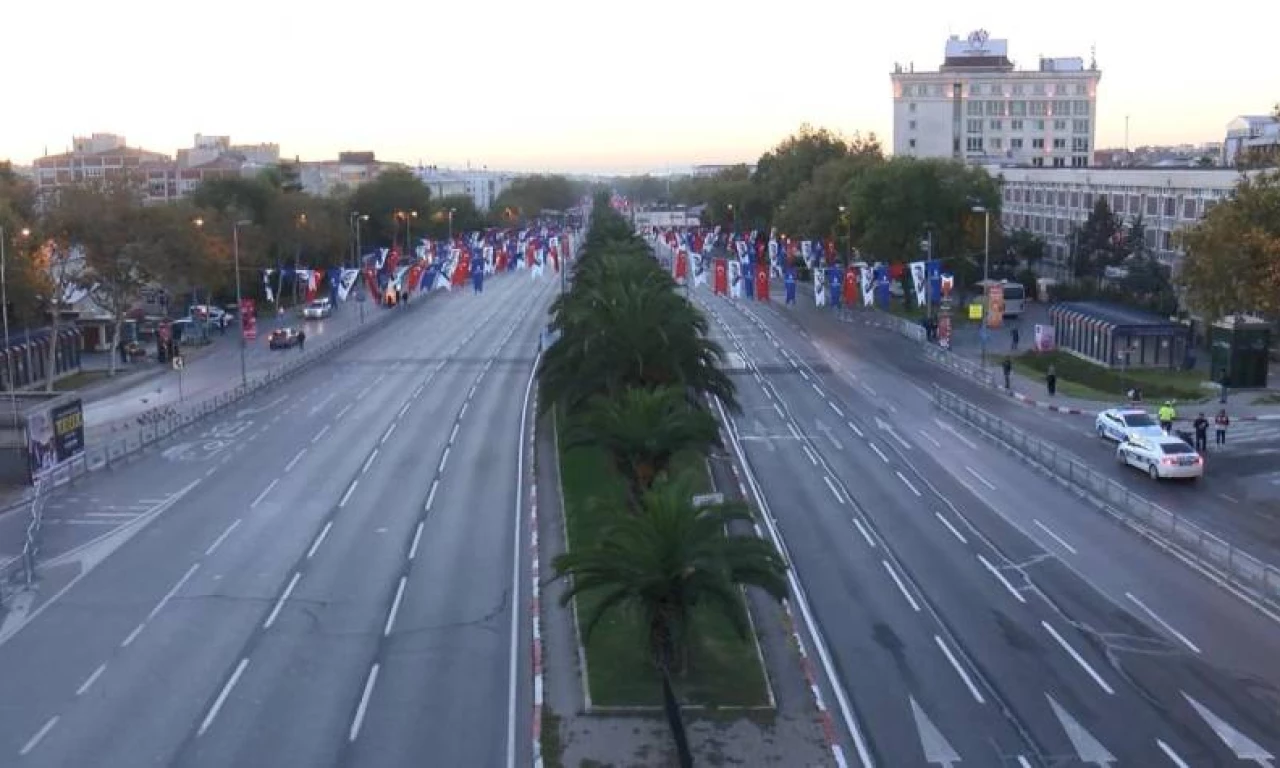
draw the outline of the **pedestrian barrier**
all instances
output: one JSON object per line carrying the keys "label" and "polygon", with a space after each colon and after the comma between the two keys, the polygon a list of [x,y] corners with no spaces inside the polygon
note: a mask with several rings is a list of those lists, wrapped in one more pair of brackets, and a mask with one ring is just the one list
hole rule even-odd
{"label": "pedestrian barrier", "polygon": [[52,483],[52,471],[48,474],[37,477],[30,498],[30,504],[27,523],[24,528],[23,537],[23,546],[20,554],[0,566],[0,607],[4,604],[6,590],[12,585],[18,584],[20,588],[29,587],[35,578],[37,561],[39,554],[44,510]]}
{"label": "pedestrian barrier", "polygon": [[933,405],[975,428],[982,436],[1043,471],[1074,492],[1169,549],[1174,550],[1232,586],[1273,608],[1280,609],[1280,568],[1263,561],[1193,523],[1129,490],[1122,484],[1102,474],[1051,443],[1032,436],[936,384],[933,388]]}

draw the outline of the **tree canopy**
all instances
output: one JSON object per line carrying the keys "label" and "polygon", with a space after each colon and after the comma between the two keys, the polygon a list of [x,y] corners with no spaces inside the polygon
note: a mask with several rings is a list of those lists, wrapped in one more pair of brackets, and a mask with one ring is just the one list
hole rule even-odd
{"label": "tree canopy", "polygon": [[491,208],[496,215],[509,210],[514,217],[527,219],[536,217],[544,210],[563,211],[577,205],[586,189],[585,185],[559,175],[535,175],[515,178],[510,185],[497,196]]}

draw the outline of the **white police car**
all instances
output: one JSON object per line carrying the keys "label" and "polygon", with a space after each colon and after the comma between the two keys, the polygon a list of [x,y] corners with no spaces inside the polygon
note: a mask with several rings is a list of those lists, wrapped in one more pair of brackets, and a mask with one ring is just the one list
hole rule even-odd
{"label": "white police car", "polygon": [[1098,413],[1095,422],[1095,431],[1100,438],[1123,442],[1131,437],[1161,437],[1165,434],[1156,420],[1146,410],[1130,408],[1111,408]]}
{"label": "white police car", "polygon": [[1153,480],[1168,479],[1185,479],[1196,480],[1204,475],[1204,459],[1182,439],[1161,434],[1157,437],[1132,437],[1120,443],[1116,452],[1117,461],[1122,464],[1144,470]]}

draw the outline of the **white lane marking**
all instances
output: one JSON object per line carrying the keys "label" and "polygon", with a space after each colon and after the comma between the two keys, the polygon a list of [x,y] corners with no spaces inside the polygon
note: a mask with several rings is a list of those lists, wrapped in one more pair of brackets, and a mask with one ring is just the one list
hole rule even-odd
{"label": "white lane marking", "polygon": [[340,410],[336,415],[335,420],[341,419],[354,405],[354,401],[353,403],[349,403]]}
{"label": "white lane marking", "polygon": [[423,522],[420,521],[417,525],[408,555],[408,560],[412,561],[415,559],[418,549],[424,526]]}
{"label": "white lane marking", "polygon": [[316,443],[329,431],[330,427],[327,423],[319,431],[312,439],[312,444]]}
{"label": "white lane marking", "polygon": [[1030,762],[1026,757],[1020,755],[1017,759],[1019,764],[1020,768],[1034,768]]}
{"label": "white lane marking", "polygon": [[469,402],[465,402],[459,412],[458,418],[461,419],[466,413],[469,407]]}
{"label": "white lane marking", "polygon": [[372,384],[376,385],[382,382],[386,377],[387,373],[382,373],[376,378]]}
{"label": "white lane marking", "polygon": [[830,476],[824,474],[823,478],[826,484],[838,503],[843,504],[845,503],[844,498],[838,490],[830,477]]}
{"label": "white lane marking", "polygon": [[871,548],[876,548],[876,545],[874,541],[867,530],[859,519],[855,517],[852,519],[855,526],[866,542]]}
{"label": "white lane marking", "polygon": [[1157,739],[1156,743],[1158,747],[1170,760],[1178,768],[1189,768],[1188,764],[1170,747],[1164,741]]}
{"label": "white lane marking", "polygon": [[1076,549],[1069,544],[1062,538],[1047,526],[1038,520],[1033,519],[1033,523],[1053,539],[1061,546],[1072,554],[1077,554]]}
{"label": "white lane marking", "polygon": [[460,423],[455,423],[451,431],[448,441],[448,445],[452,445],[454,443],[460,427]]}
{"label": "white lane marking", "polygon": [[301,573],[295,571],[285,590],[280,596],[268,617],[264,623],[263,628],[268,629],[273,625],[286,602],[295,588],[301,577]]}
{"label": "white lane marking", "polygon": [[359,400],[363,400],[366,396],[372,387],[372,385],[367,386],[359,392],[356,399]]}
{"label": "white lane marking", "polygon": [[930,442],[937,448],[941,449],[942,447],[941,443],[934,438],[924,430],[922,428],[918,433]]}
{"label": "white lane marking", "polygon": [[31,752],[52,729],[60,719],[60,715],[55,715],[48,720],[24,745],[19,752],[20,756],[24,756]]}
{"label": "white lane marking", "polygon": [[105,671],[107,667],[107,663],[103,663],[79,686],[74,695],[79,696],[84,694]]}
{"label": "white lane marking", "polygon": [[446,447],[438,465],[438,472],[442,474],[447,464],[447,463],[451,450],[450,446],[446,446]]}
{"label": "white lane marking", "polygon": [[889,463],[889,459],[878,447],[875,443],[868,441],[868,446],[881,458],[884,463]]}
{"label": "white lane marking", "polygon": [[833,402],[827,399],[827,403],[832,410],[840,417],[843,418],[844,414],[842,410]]}
{"label": "white lane marking", "polygon": [[907,587],[894,570],[887,560],[882,560],[882,564],[884,568],[888,573],[893,581],[914,611],[918,612],[921,610],[917,602],[907,589]]}
{"label": "white lane marking", "polygon": [[978,446],[966,437],[956,430],[949,424],[938,419],[934,419],[940,428],[948,432],[961,441],[972,450],[979,451]]}
{"label": "white lane marking", "polygon": [[[541,351],[535,356],[522,401],[516,449],[514,516],[514,531],[512,547],[511,599],[513,606],[521,604],[521,581],[531,572],[521,568],[522,538],[525,500],[523,494],[526,468],[525,463],[526,434],[530,434],[529,442],[532,449],[536,427],[529,433],[528,412],[541,356]],[[518,722],[517,709],[519,701],[518,691],[520,678],[519,659],[521,641],[520,622],[522,612],[512,609],[511,614],[508,667],[508,698],[506,752],[506,768],[516,768],[516,747]],[[538,551],[530,549],[530,570],[536,570]],[[540,691],[542,675],[534,675],[535,697]],[[531,502],[530,521],[536,520],[536,495]],[[533,618],[533,629],[535,640],[538,636],[538,618]],[[537,589],[531,587],[531,597],[538,598]],[[530,546],[537,541],[536,536],[528,540]],[[722,414],[723,423],[728,424],[728,419]],[[536,477],[532,488],[536,494]]]}
{"label": "white lane marking", "polygon": [[218,468],[216,465],[215,467],[211,467],[205,472],[204,477],[206,478],[210,477],[215,473]]}
{"label": "white lane marking", "polygon": [[967,672],[961,665],[950,649],[939,635],[935,635],[935,642],[962,680],[964,684],[978,704],[985,704],[985,700],[980,692],[975,685]]}
{"label": "white lane marking", "polygon": [[1225,493],[1219,493],[1218,496],[1223,499],[1231,503],[1239,503],[1238,499]]}
{"label": "white lane marking", "polygon": [[306,559],[311,559],[315,554],[328,535],[333,524],[333,520],[329,520],[325,525],[314,540],[306,555]]}
{"label": "white lane marking", "polygon": [[397,418],[403,418],[409,409],[412,401],[410,401],[403,404],[400,410],[398,411]]}
{"label": "white lane marking", "polygon": [[200,563],[194,563],[158,602],[153,608],[145,621],[150,621],[154,618],[195,573],[199,569]]}
{"label": "white lane marking", "polygon": [[361,475],[366,473],[377,456],[379,451],[377,448],[374,448],[361,469]]}
{"label": "white lane marking", "polygon": [[394,432],[397,426],[398,426],[398,422],[392,422],[383,435],[380,440],[380,445],[385,443],[390,437]]}
{"label": "white lane marking", "polygon": [[438,479],[434,479],[430,488],[429,493],[424,506],[424,511],[429,512],[431,510],[438,487],[439,481]]}
{"label": "white lane marking", "polygon": [[801,435],[796,428],[794,424],[789,422],[787,425],[789,431],[794,439],[799,440],[801,439]]}
{"label": "white lane marking", "polygon": [[993,566],[982,554],[978,554],[977,558],[988,572],[998,580],[1011,595],[1021,603],[1025,604],[1027,599],[1018,591],[1014,587],[1006,578],[1003,573]]}
{"label": "white lane marking", "polygon": [[994,491],[997,488],[976,471],[965,464],[965,470],[990,490]]}
{"label": "white lane marking", "polygon": [[339,504],[339,508],[343,508],[358,484],[358,479],[352,481],[352,482],[342,497]]}
{"label": "white lane marking", "polygon": [[808,446],[804,445],[802,448],[807,457],[810,461],[812,465],[817,466],[818,462],[816,456]]}
{"label": "white lane marking", "polygon": [[[773,408],[780,418],[784,418],[785,420],[785,415],[782,409],[777,402],[772,403]],[[766,392],[767,395],[767,389]]]}
{"label": "white lane marking", "polygon": [[256,507],[274,488],[278,483],[280,479],[276,478],[271,481],[258,495],[250,505],[251,509]]}
{"label": "white lane marking", "polygon": [[1059,634],[1055,628],[1043,619],[1041,623],[1044,628],[1055,640],[1076,662],[1103,691],[1110,695],[1114,695],[1114,691],[1111,687],[1063,637]]}
{"label": "white lane marking", "polygon": [[859,438],[865,437],[864,433],[851,421],[847,421],[846,423],[849,429],[853,431]]}
{"label": "white lane marking", "polygon": [[900,480],[906,487],[912,491],[915,496],[920,497],[922,496],[921,492],[899,471],[895,470],[895,473]]}
{"label": "white lane marking", "polygon": [[967,541],[963,535],[939,512],[935,511],[935,515],[940,522],[963,544],[967,545]]}
{"label": "white lane marking", "polygon": [[384,637],[389,636],[393,628],[394,624],[404,593],[407,583],[407,577],[402,576],[399,582],[396,593],[385,623],[383,633]]}
{"label": "white lane marking", "polygon": [[208,557],[218,549],[232,532],[237,529],[241,523],[241,518],[237,517],[227,528],[227,530],[224,530],[205,551],[205,557]]}
{"label": "white lane marking", "polygon": [[136,626],[126,638],[122,641],[121,646],[123,648],[127,648],[141,633],[145,628],[146,624],[143,622]]}
{"label": "white lane marking", "polygon": [[873,388],[868,385],[864,383],[862,386],[867,393],[874,397],[878,397],[877,393]]}
{"label": "white lane marking", "polygon": [[1196,654],[1200,654],[1201,650],[1182,633],[1173,627],[1138,598],[1131,593],[1126,592],[1124,596],[1136,605],[1154,621],[1158,623],[1164,630],[1175,637]]}
{"label": "white lane marking", "polygon": [[421,395],[424,389],[424,384],[420,384],[413,390],[412,397],[416,399]]}
{"label": "white lane marking", "polygon": [[824,394],[822,390],[817,383],[811,382],[811,386],[814,390],[819,396],[823,396]]}
{"label": "white lane marking", "polygon": [[[799,373],[806,381],[810,381],[809,375],[804,371],[800,369]],[[790,357],[784,354],[784,356],[790,363]]]}
{"label": "white lane marking", "polygon": [[226,683],[208,712],[197,732],[198,737],[204,735],[216,718],[220,710],[249,663],[249,659],[246,657],[241,659],[229,680]]}
{"label": "white lane marking", "polygon": [[285,467],[284,472],[287,473],[291,471],[301,459],[307,451],[307,448],[302,448]]}
{"label": "white lane marking", "polygon": [[379,663],[374,663],[371,668],[349,731],[349,741],[354,742],[358,736],[372,694],[376,683],[380,667]]}

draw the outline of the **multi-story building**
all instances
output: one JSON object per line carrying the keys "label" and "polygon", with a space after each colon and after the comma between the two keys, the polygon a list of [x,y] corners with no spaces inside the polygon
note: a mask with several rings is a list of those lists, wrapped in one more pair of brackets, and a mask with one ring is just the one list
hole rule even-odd
{"label": "multi-story building", "polygon": [[280,161],[280,145],[273,143],[245,144],[232,144],[229,136],[209,136],[196,133],[192,147],[177,150],[177,164],[182,167],[198,167],[229,156],[252,166],[260,168],[278,165]]}
{"label": "multi-story building", "polygon": [[1239,116],[1228,123],[1225,140],[1222,146],[1222,165],[1233,166],[1243,155],[1252,155],[1255,160],[1268,155],[1280,163],[1280,115],[1254,115],[1252,116]]}
{"label": "multi-story building", "polygon": [[916,71],[914,64],[896,65],[891,75],[894,103],[893,151],[896,155],[955,159],[974,163],[1009,162],[1036,167],[1089,167],[1096,130],[1096,96],[1101,73],[1093,61],[1086,67],[1082,58],[1041,58],[1035,70],[1019,70],[1008,56],[1008,41],[991,38],[981,29],[962,39],[954,35],[947,41],[944,62],[937,71]]}
{"label": "multi-story building", "polygon": [[34,160],[34,178],[38,191],[43,195],[61,186],[99,179],[130,178],[145,178],[144,165],[171,162],[171,158],[164,154],[127,146],[124,136],[107,133],[95,133],[88,137],[73,137],[72,150],[59,154],[45,156]]}
{"label": "multi-story building", "polygon": [[1006,230],[1025,229],[1045,240],[1048,246],[1046,272],[1064,274],[1068,266],[1076,232],[1088,218],[1099,196],[1106,199],[1111,209],[1128,224],[1141,217],[1144,225],[1147,249],[1163,263],[1174,268],[1183,253],[1176,233],[1198,222],[1213,206],[1232,195],[1242,175],[1235,170],[1175,168],[1057,169],[989,166],[987,170],[1000,181],[1003,195],[1001,223]]}
{"label": "multi-story building", "polygon": [[418,177],[431,191],[433,198],[464,195],[472,197],[478,211],[488,211],[496,198],[509,187],[515,176],[511,174],[480,169],[469,169],[462,170],[442,169],[437,166],[419,166],[415,172]]}
{"label": "multi-story building", "polygon": [[325,196],[349,191],[376,178],[389,168],[402,166],[397,163],[378,161],[372,151],[347,151],[339,153],[337,161],[309,161],[300,163],[300,178],[303,189],[310,194]]}

